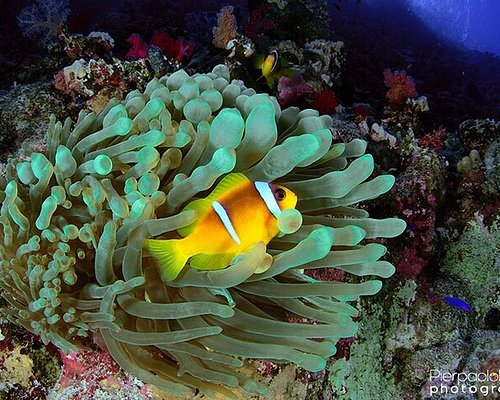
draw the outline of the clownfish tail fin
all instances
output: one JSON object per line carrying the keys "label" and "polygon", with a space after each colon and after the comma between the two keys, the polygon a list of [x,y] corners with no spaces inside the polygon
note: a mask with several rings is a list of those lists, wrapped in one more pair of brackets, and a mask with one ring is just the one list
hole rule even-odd
{"label": "clownfish tail fin", "polygon": [[164,282],[169,282],[175,280],[186,263],[189,256],[185,256],[182,251],[181,240],[160,240],[148,239],[146,242],[146,248],[151,256],[157,261],[160,274]]}

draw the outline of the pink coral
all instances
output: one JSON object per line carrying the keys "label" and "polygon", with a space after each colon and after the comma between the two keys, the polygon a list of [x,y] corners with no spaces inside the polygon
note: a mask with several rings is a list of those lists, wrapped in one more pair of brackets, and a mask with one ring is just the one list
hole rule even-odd
{"label": "pink coral", "polygon": [[133,33],[128,39],[128,41],[132,46],[130,50],[126,54],[126,59],[131,60],[136,60],[148,57],[147,56],[147,45],[139,34]]}
{"label": "pink coral", "polygon": [[417,93],[414,81],[412,77],[407,75],[405,71],[395,71],[393,72],[389,69],[384,69],[384,82],[388,90],[386,94],[386,97],[389,103],[393,105],[397,105],[401,104],[408,98],[412,98],[418,95]]}
{"label": "pink coral", "polygon": [[196,46],[194,42],[188,41],[181,37],[177,39],[178,46],[178,50],[177,54],[175,58],[179,61],[183,61],[183,60],[188,58],[191,57],[194,52]]}
{"label": "pink coral", "polygon": [[305,82],[302,77],[294,77],[292,78],[283,76],[279,79],[278,86],[278,100],[282,106],[286,106],[293,102],[304,95],[313,93],[312,87]]}
{"label": "pink coral", "polygon": [[[188,58],[193,54],[195,47],[194,43],[183,38],[174,38],[164,30],[154,31],[150,44],[154,45],[162,49],[167,57],[177,59],[178,61],[182,61]],[[137,60],[147,57],[147,49],[148,45],[139,34],[132,34],[128,40],[132,47],[126,54],[126,58],[130,60]]]}
{"label": "pink coral", "polygon": [[313,278],[320,280],[327,281],[344,281],[346,275],[345,271],[340,270],[335,268],[322,268],[318,269],[307,270],[305,273]]}
{"label": "pink coral", "polygon": [[185,39],[181,37],[176,39],[171,36],[166,32],[161,30],[153,33],[151,44],[155,45],[162,49],[169,58],[174,58],[180,61],[189,58],[193,54],[195,47],[194,43]]}
{"label": "pink coral", "polygon": [[63,373],[59,380],[58,391],[58,397],[65,398],[66,394],[78,392],[78,398],[83,399],[97,398],[98,392],[106,394],[110,398],[124,398],[124,394],[136,397],[147,399],[151,398],[147,391],[147,386],[138,387],[135,381],[122,373],[120,367],[107,352],[97,351],[89,351],[81,350],[77,353],[72,351],[68,354],[60,353],[63,364]]}

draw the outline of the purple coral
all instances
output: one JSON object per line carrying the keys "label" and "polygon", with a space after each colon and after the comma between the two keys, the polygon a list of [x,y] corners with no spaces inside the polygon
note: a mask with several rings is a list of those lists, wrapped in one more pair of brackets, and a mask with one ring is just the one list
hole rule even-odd
{"label": "purple coral", "polygon": [[44,44],[56,38],[67,19],[70,13],[69,4],[69,0],[35,0],[31,5],[22,9],[17,17],[18,24],[24,35],[35,38]]}

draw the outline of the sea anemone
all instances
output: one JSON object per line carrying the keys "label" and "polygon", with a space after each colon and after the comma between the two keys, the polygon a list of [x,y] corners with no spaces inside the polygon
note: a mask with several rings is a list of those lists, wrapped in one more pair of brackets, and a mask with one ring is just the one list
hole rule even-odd
{"label": "sea anemone", "polygon": [[[188,75],[183,69],[150,82],[143,93],[134,90],[121,102],[114,99],[98,114],[81,111],[75,124],[69,118],[63,123],[50,119],[46,153],[32,153],[29,161],[8,160],[6,179],[0,181],[0,289],[9,306],[0,310],[11,320],[66,351],[87,347],[91,335],[101,336],[108,352],[127,372],[178,396],[196,388],[210,396],[241,397],[241,390],[254,394],[267,390],[248,371],[249,359],[261,359],[279,363],[293,363],[311,371],[321,371],[334,353],[337,340],[356,334],[356,309],[347,302],[379,292],[382,281],[355,277],[349,282],[321,282],[303,273],[312,268],[334,267],[360,277],[371,276],[390,277],[395,268],[381,258],[387,249],[380,243],[359,243],[365,239],[396,236],[404,230],[405,223],[397,218],[371,219],[366,211],[353,206],[389,191],[395,180],[390,174],[368,180],[374,169],[373,157],[364,154],[367,143],[357,139],[347,143],[332,143],[331,117],[293,107],[282,110],[275,98],[230,82],[229,70],[221,64],[207,74]],[[227,269],[206,272],[186,267],[175,282],[162,283],[153,259],[142,252],[147,237],[174,238],[178,230],[194,221],[195,211],[179,211],[194,197],[203,197],[229,172],[242,172],[252,180],[280,181],[299,195],[298,212],[283,213],[278,222],[282,234],[265,246],[260,242],[248,253],[234,259]]]}

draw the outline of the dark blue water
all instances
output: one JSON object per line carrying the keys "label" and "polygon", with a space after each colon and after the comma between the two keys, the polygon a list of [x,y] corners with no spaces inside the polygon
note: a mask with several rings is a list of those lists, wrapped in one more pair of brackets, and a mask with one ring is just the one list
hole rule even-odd
{"label": "dark blue water", "polygon": [[488,51],[500,55],[500,1],[496,0],[408,0],[409,8],[415,12],[422,20],[426,24],[434,31],[472,50]]}

